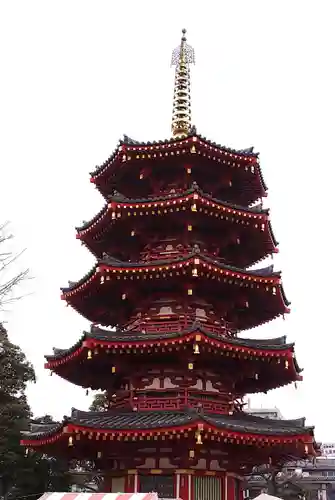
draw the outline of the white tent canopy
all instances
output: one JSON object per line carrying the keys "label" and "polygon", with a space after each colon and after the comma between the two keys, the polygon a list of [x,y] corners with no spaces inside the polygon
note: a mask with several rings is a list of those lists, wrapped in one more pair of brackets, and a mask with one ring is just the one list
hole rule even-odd
{"label": "white tent canopy", "polygon": [[273,496],[265,493],[261,493],[261,494],[254,498],[254,500],[283,500],[279,497]]}
{"label": "white tent canopy", "polygon": [[158,500],[158,497],[156,493],[92,493],[83,492],[85,493],[76,492],[74,493],[67,492],[47,492],[38,500]]}

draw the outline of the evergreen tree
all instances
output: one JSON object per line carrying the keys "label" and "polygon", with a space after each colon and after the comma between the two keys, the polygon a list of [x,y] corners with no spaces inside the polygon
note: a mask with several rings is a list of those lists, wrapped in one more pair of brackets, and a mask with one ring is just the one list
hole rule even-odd
{"label": "evergreen tree", "polygon": [[[17,486],[20,491],[20,495],[28,496],[32,500],[41,496],[44,492],[51,491],[55,491],[64,492],[68,491],[70,487],[71,477],[69,473],[69,465],[68,460],[54,457],[40,453],[36,451],[30,450],[26,457],[24,465],[24,469],[21,480]],[[55,424],[53,418],[49,415],[44,416],[32,420],[31,424]]]}
{"label": "evergreen tree", "polygon": [[[19,347],[10,342],[6,330],[0,322],[0,499],[8,500],[26,497],[30,500],[40,497],[45,491],[67,491],[69,486],[68,463],[33,451],[27,455],[24,448],[20,444],[22,432],[29,429],[31,418],[31,413],[25,394],[27,383],[36,381],[33,368]],[[20,256],[22,252],[18,254],[13,253],[10,246],[12,235],[8,233],[8,223],[0,224],[0,311],[5,309],[11,302],[20,298],[17,292],[22,282],[28,278],[28,269],[12,273],[12,265]],[[53,423],[52,418],[48,415],[35,420],[35,423]]]}
{"label": "evergreen tree", "polygon": [[91,404],[89,408],[90,411],[106,411],[109,407],[107,396],[108,395],[104,392],[105,393],[99,393],[95,395]]}
{"label": "evergreen tree", "polygon": [[32,451],[27,454],[24,448],[20,444],[22,432],[28,430],[31,423],[48,424],[54,423],[51,416],[47,415],[31,421],[31,412],[25,396],[26,383],[35,381],[34,371],[31,365],[26,359],[20,348],[9,341],[6,329],[0,323],[0,498],[10,500],[19,497],[26,497],[30,500],[38,499],[45,491],[68,491],[70,479],[67,460],[63,460]]}
{"label": "evergreen tree", "polygon": [[20,444],[21,432],[28,428],[31,415],[29,406],[26,399],[25,391],[27,383],[35,380],[34,370],[19,347],[11,343],[8,337],[6,329],[0,323],[0,495],[5,498],[9,498],[11,494],[17,487],[21,472],[26,466],[25,462],[24,450]]}
{"label": "evergreen tree", "polygon": [[[26,456],[25,449],[20,444],[23,432],[30,427],[31,413],[25,394],[27,383],[36,381],[33,368],[19,347],[10,342],[7,331],[0,322],[0,499],[8,500],[26,497],[30,500],[40,497],[45,491],[67,491],[69,486],[68,466],[67,461],[57,460],[32,451]],[[8,224],[0,224],[0,310],[5,309],[11,302],[21,297],[16,293],[19,286],[28,276],[28,270],[12,272],[12,265],[21,255],[12,252],[9,243],[13,236],[7,232]],[[36,419],[36,423],[52,423],[52,418],[47,415],[39,419]]]}

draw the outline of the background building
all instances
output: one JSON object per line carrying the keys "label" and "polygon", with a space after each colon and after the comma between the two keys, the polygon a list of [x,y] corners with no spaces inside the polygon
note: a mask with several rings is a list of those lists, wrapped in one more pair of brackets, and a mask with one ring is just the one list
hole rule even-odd
{"label": "background building", "polygon": [[275,407],[273,408],[252,408],[251,405],[250,398],[248,401],[247,407],[245,410],[245,412],[257,417],[270,418],[268,419],[282,420],[283,418],[282,414],[279,409]]}
{"label": "background building", "polygon": [[332,443],[322,443],[321,447],[321,451],[322,457],[326,458],[335,459],[335,444],[334,442]]}
{"label": "background building", "polygon": [[[278,475],[278,484],[282,484],[282,496],[291,498],[300,496],[302,492],[306,499],[313,500],[320,500],[335,499],[335,443],[323,443],[321,446],[321,456],[311,461],[308,460],[288,462],[283,469]],[[268,488],[267,483],[267,473],[262,474],[256,474],[249,476],[246,487],[245,494],[245,498],[253,498],[262,492],[266,492]],[[248,407],[245,411],[254,416],[275,419],[284,419],[278,408],[251,408],[249,400]]]}

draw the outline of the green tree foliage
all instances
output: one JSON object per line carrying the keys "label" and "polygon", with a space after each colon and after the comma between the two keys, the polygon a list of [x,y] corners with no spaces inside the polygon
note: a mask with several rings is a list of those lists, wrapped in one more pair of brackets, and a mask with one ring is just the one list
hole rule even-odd
{"label": "green tree foliage", "polygon": [[25,468],[24,459],[24,450],[20,445],[21,432],[28,428],[29,422],[31,416],[25,393],[27,383],[35,381],[34,370],[19,347],[11,343],[8,337],[6,329],[0,323],[0,480],[1,496],[7,498],[16,486],[20,475],[20,471]]}
{"label": "green tree foliage", "polygon": [[[22,475],[22,479],[19,484],[20,496],[23,493],[31,499],[37,498],[46,491],[57,491],[62,492],[69,491],[70,486],[69,461],[65,458],[54,457],[40,453],[36,451],[30,450],[25,459],[24,472]],[[31,424],[51,424],[55,423],[53,419],[50,415],[46,415],[32,420]]]}
{"label": "green tree foliage", "polygon": [[105,393],[99,393],[94,396],[94,397],[92,402],[89,408],[91,412],[92,411],[106,411],[109,407],[108,403],[107,394]]}
{"label": "green tree foliage", "polygon": [[[26,497],[32,500],[39,497],[46,491],[67,491],[69,487],[68,465],[67,461],[48,456],[32,451],[27,455],[25,448],[19,444],[22,437],[22,431],[28,430],[31,422],[31,415],[29,406],[26,399],[25,392],[27,383],[35,381],[34,371],[31,365],[26,359],[20,348],[10,342],[7,332],[0,323],[0,497],[9,500],[19,497]],[[47,424],[53,423],[52,417],[48,415],[32,421],[32,423]]]}
{"label": "green tree foliage", "polygon": [[[26,497],[30,500],[40,497],[45,491],[67,491],[69,479],[67,462],[33,452],[26,456],[25,449],[20,443],[22,432],[29,429],[31,418],[31,412],[25,395],[27,383],[36,381],[33,368],[19,347],[10,342],[6,330],[0,322],[0,499],[7,500]],[[23,281],[28,278],[28,270],[13,272],[13,264],[22,254],[14,254],[9,243],[13,236],[7,232],[8,224],[0,224],[0,311],[2,311],[12,302],[19,299],[18,289]],[[49,415],[38,419],[36,423],[53,423]]]}

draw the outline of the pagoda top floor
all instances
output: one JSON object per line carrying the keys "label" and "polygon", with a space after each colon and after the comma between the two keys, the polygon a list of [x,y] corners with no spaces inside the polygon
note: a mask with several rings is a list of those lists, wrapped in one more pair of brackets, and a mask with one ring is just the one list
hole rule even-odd
{"label": "pagoda top floor", "polygon": [[91,180],[106,199],[116,191],[120,192],[130,198],[147,198],[175,191],[185,190],[193,181],[197,181],[202,189],[213,196],[231,203],[244,206],[248,206],[267,194],[267,188],[263,178],[257,154],[250,148],[243,150],[233,150],[212,142],[201,136],[192,127],[188,136],[180,139],[176,138],[164,141],[143,143],[131,140],[125,136],[119,143],[113,154],[91,174]]}

